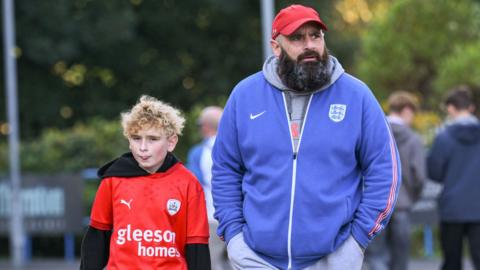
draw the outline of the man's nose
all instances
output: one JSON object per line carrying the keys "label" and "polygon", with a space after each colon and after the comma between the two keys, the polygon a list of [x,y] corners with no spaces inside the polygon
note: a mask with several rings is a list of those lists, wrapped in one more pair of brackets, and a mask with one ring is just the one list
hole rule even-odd
{"label": "man's nose", "polygon": [[308,50],[314,48],[314,46],[315,40],[311,37],[307,36],[304,40],[304,50]]}

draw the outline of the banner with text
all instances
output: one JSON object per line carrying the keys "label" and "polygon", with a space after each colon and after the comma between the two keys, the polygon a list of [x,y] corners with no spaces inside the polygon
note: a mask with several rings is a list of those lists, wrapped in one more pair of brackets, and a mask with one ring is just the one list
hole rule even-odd
{"label": "banner with text", "polygon": [[[80,232],[83,228],[82,224],[83,212],[83,180],[80,175],[72,174],[44,175],[27,175],[22,175],[22,188],[20,193],[24,223],[24,228],[27,233],[42,234],[51,234]],[[0,182],[0,234],[6,234],[9,230],[9,217],[11,214],[11,188],[9,180],[4,178]]]}

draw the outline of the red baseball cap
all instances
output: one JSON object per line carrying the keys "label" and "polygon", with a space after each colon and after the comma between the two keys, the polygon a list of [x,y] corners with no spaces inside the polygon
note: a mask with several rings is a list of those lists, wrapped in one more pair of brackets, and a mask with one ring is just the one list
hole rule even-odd
{"label": "red baseball cap", "polygon": [[327,27],[320,18],[318,13],[312,8],[301,5],[291,5],[281,10],[276,16],[272,24],[272,39],[274,39],[280,34],[288,36],[298,29],[299,27],[308,22],[314,22],[318,23],[323,30],[328,31]]}

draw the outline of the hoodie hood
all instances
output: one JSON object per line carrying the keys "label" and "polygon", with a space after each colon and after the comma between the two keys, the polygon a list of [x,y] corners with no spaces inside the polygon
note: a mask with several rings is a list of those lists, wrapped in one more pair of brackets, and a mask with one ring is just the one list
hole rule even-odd
{"label": "hoodie hood", "polygon": [[480,142],[480,125],[477,121],[477,123],[467,124],[462,124],[460,123],[451,125],[447,127],[447,132],[456,140],[460,143],[465,145],[469,145],[476,144]]}
{"label": "hoodie hood", "polygon": [[399,116],[390,114],[386,117],[391,127],[395,140],[398,144],[398,145],[403,144],[404,144],[414,136],[414,134],[410,127],[406,124],[404,120],[400,117]]}
{"label": "hoodie hood", "polygon": [[[293,91],[284,85],[279,76],[277,72],[278,60],[276,56],[272,55],[265,61],[262,69],[264,76],[268,82],[277,88],[283,91]],[[345,72],[343,68],[337,59],[333,56],[329,54],[329,62],[328,67],[330,71],[331,77],[330,83],[319,89],[306,93],[301,94],[309,94],[321,91],[327,88],[331,85]]]}
{"label": "hoodie hood", "polygon": [[390,123],[391,127],[395,140],[396,141],[398,145],[405,144],[411,139],[414,134],[412,130],[407,126],[400,124],[394,123]]}
{"label": "hoodie hood", "polygon": [[[100,168],[97,173],[98,177],[102,179],[109,177],[131,177],[146,176],[151,174],[146,171],[138,165],[137,161],[134,158],[132,153],[129,152],[124,154],[120,157],[107,163]],[[164,172],[166,171],[178,162],[178,160],[172,153],[168,153],[161,167],[156,172]]]}

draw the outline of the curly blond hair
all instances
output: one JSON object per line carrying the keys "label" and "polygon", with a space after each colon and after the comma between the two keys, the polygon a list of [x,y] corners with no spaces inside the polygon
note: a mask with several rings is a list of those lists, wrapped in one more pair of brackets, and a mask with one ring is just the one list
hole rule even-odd
{"label": "curly blond hair", "polygon": [[137,133],[140,129],[149,128],[156,128],[161,129],[165,136],[169,137],[175,135],[181,135],[184,127],[185,119],[179,110],[153,97],[146,95],[142,95],[139,100],[129,111],[121,113],[121,122],[124,136],[128,138],[133,134]]}

